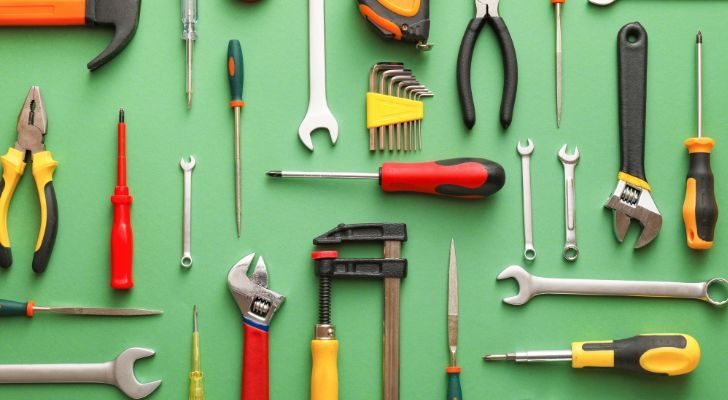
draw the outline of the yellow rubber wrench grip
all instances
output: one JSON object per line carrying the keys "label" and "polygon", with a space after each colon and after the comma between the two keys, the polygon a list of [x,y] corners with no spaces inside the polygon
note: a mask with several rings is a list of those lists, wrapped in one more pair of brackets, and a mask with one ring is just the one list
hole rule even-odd
{"label": "yellow rubber wrench grip", "polygon": [[339,345],[337,340],[313,340],[311,344],[312,358],[311,393],[310,400],[338,400],[338,376],[337,363],[338,349]]}
{"label": "yellow rubber wrench grip", "polygon": [[54,246],[58,227],[58,210],[55,192],[52,181],[54,172],[58,164],[53,158],[49,151],[42,151],[33,155],[32,172],[37,188],[40,206],[40,227],[33,262],[33,270],[39,273],[44,271],[48,265],[49,259]]}
{"label": "yellow rubber wrench grip", "polygon": [[25,153],[10,147],[8,151],[5,155],[0,157],[0,162],[3,168],[2,179],[0,183],[0,266],[6,268],[12,264],[12,256],[9,237],[7,220],[10,203],[17,185],[23,174],[26,164],[24,160]]}

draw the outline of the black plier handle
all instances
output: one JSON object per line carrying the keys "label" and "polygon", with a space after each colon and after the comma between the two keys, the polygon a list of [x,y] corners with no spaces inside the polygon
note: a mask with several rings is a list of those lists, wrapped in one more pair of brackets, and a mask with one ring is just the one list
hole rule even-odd
{"label": "black plier handle", "polygon": [[500,46],[503,64],[504,76],[503,90],[500,111],[500,122],[504,129],[508,128],[512,121],[518,81],[518,70],[516,53],[513,42],[505,22],[498,14],[498,8],[499,0],[476,0],[476,17],[471,20],[466,30],[461,43],[457,64],[457,84],[464,122],[469,130],[475,125],[476,115],[472,92],[471,79],[471,65],[475,44],[482,29],[488,22],[492,26]]}

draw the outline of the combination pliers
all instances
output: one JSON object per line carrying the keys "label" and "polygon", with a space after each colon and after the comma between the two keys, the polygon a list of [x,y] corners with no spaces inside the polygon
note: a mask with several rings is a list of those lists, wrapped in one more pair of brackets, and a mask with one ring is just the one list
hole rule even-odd
{"label": "combination pliers", "polygon": [[477,38],[484,26],[489,22],[492,26],[500,46],[502,56],[504,75],[504,81],[500,112],[500,122],[504,129],[508,128],[512,121],[518,81],[518,70],[516,54],[512,39],[504,21],[499,15],[499,0],[475,0],[476,15],[470,22],[466,30],[460,46],[457,64],[457,84],[464,122],[468,129],[472,129],[475,124],[476,115],[471,86],[471,65],[474,48]]}
{"label": "combination pliers", "polygon": [[32,86],[20,112],[17,125],[17,141],[0,160],[3,169],[2,178],[0,182],[0,267],[8,268],[12,263],[12,255],[10,245],[7,222],[9,206],[18,183],[22,177],[27,163],[32,161],[32,172],[37,188],[40,205],[40,228],[35,250],[32,267],[35,272],[40,273],[46,269],[56,239],[58,223],[58,211],[57,202],[52,180],[54,171],[57,165],[50,152],[45,150],[44,137],[47,131],[47,115],[43,103],[39,87]]}

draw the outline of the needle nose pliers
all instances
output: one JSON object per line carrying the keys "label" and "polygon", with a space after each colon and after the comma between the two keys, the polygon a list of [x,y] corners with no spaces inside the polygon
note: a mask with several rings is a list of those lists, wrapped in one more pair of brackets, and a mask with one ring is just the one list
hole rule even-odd
{"label": "needle nose pliers", "polygon": [[470,22],[466,30],[460,46],[457,64],[457,84],[464,122],[468,129],[472,129],[475,124],[476,115],[471,86],[471,65],[474,48],[478,36],[485,25],[490,21],[500,46],[503,61],[504,81],[500,113],[500,122],[504,129],[508,128],[512,121],[514,107],[517,89],[518,71],[516,54],[512,39],[504,21],[499,15],[499,0],[475,0],[476,15]]}
{"label": "needle nose pliers", "polygon": [[7,268],[12,264],[12,255],[10,245],[7,222],[8,212],[11,200],[18,183],[22,177],[27,162],[32,161],[32,172],[37,188],[41,210],[40,221],[40,228],[32,265],[33,270],[39,274],[47,268],[56,237],[58,222],[58,211],[57,202],[52,180],[54,171],[57,165],[50,152],[45,150],[44,137],[47,131],[47,115],[43,103],[39,87],[32,86],[20,112],[17,125],[17,141],[0,160],[3,169],[2,178],[0,182],[0,267]]}

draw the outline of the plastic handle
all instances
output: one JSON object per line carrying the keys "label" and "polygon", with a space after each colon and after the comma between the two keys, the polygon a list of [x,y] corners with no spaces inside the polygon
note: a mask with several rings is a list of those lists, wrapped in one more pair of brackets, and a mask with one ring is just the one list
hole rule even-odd
{"label": "plastic handle", "polygon": [[462,400],[462,393],[460,381],[460,367],[451,367],[447,369],[448,384],[447,395],[447,400]]}
{"label": "plastic handle", "polygon": [[690,163],[687,179],[685,200],[683,206],[683,215],[686,232],[687,244],[691,249],[702,250],[711,248],[713,244],[714,232],[718,217],[718,208],[715,196],[714,178],[710,163],[710,154],[715,142],[709,138],[692,138],[687,140],[685,144],[689,151]]}
{"label": "plastic handle", "polygon": [[3,168],[2,179],[0,182],[0,267],[7,268],[12,265],[12,254],[11,250],[7,223],[7,219],[11,200],[18,183],[22,176],[26,165],[23,152],[17,150],[13,148],[9,148],[8,152],[0,158],[0,162]]}
{"label": "plastic handle", "polygon": [[133,199],[129,194],[129,190],[127,186],[126,161],[126,123],[120,122],[118,126],[117,185],[111,198],[114,211],[114,215],[111,233],[111,280],[110,284],[113,289],[124,290],[133,288],[133,236],[131,222],[131,206]]}
{"label": "plastic handle", "polygon": [[0,317],[9,317],[22,316],[33,317],[33,309],[34,303],[30,301],[26,303],[0,299]]}
{"label": "plastic handle", "polygon": [[242,400],[269,400],[269,367],[268,328],[243,319],[244,337],[243,367],[241,397]]}
{"label": "plastic handle", "polygon": [[461,43],[457,61],[457,84],[462,113],[464,122],[467,128],[472,129],[475,124],[476,115],[472,92],[471,75],[471,69],[472,59],[476,41],[482,29],[485,25],[485,18],[473,18],[466,29]]}
{"label": "plastic handle", "polygon": [[58,164],[53,158],[49,151],[43,151],[33,155],[32,173],[36,183],[39,198],[40,208],[40,227],[33,260],[32,265],[33,270],[37,273],[41,273],[45,271],[49,263],[51,254],[55,243],[58,227],[58,207],[55,192],[52,181],[54,172]]}
{"label": "plastic handle", "polygon": [[68,25],[85,25],[86,7],[86,0],[0,0],[0,26],[49,26],[53,25],[57,26]]}
{"label": "plastic handle", "polygon": [[505,172],[499,164],[488,160],[476,158],[461,158],[421,163],[383,163],[380,174],[380,182],[383,190],[387,192],[415,192],[462,198],[484,198],[495,193],[502,188],[505,182]]}
{"label": "plastic handle", "polygon": [[338,340],[313,340],[311,344],[312,358],[311,393],[310,400],[338,400],[338,371],[337,363],[338,349],[339,345]]}
{"label": "plastic handle", "polygon": [[230,40],[228,47],[228,76],[231,98],[231,107],[243,107],[243,102],[242,98],[244,82],[244,71],[243,56],[240,42],[237,40]]}

